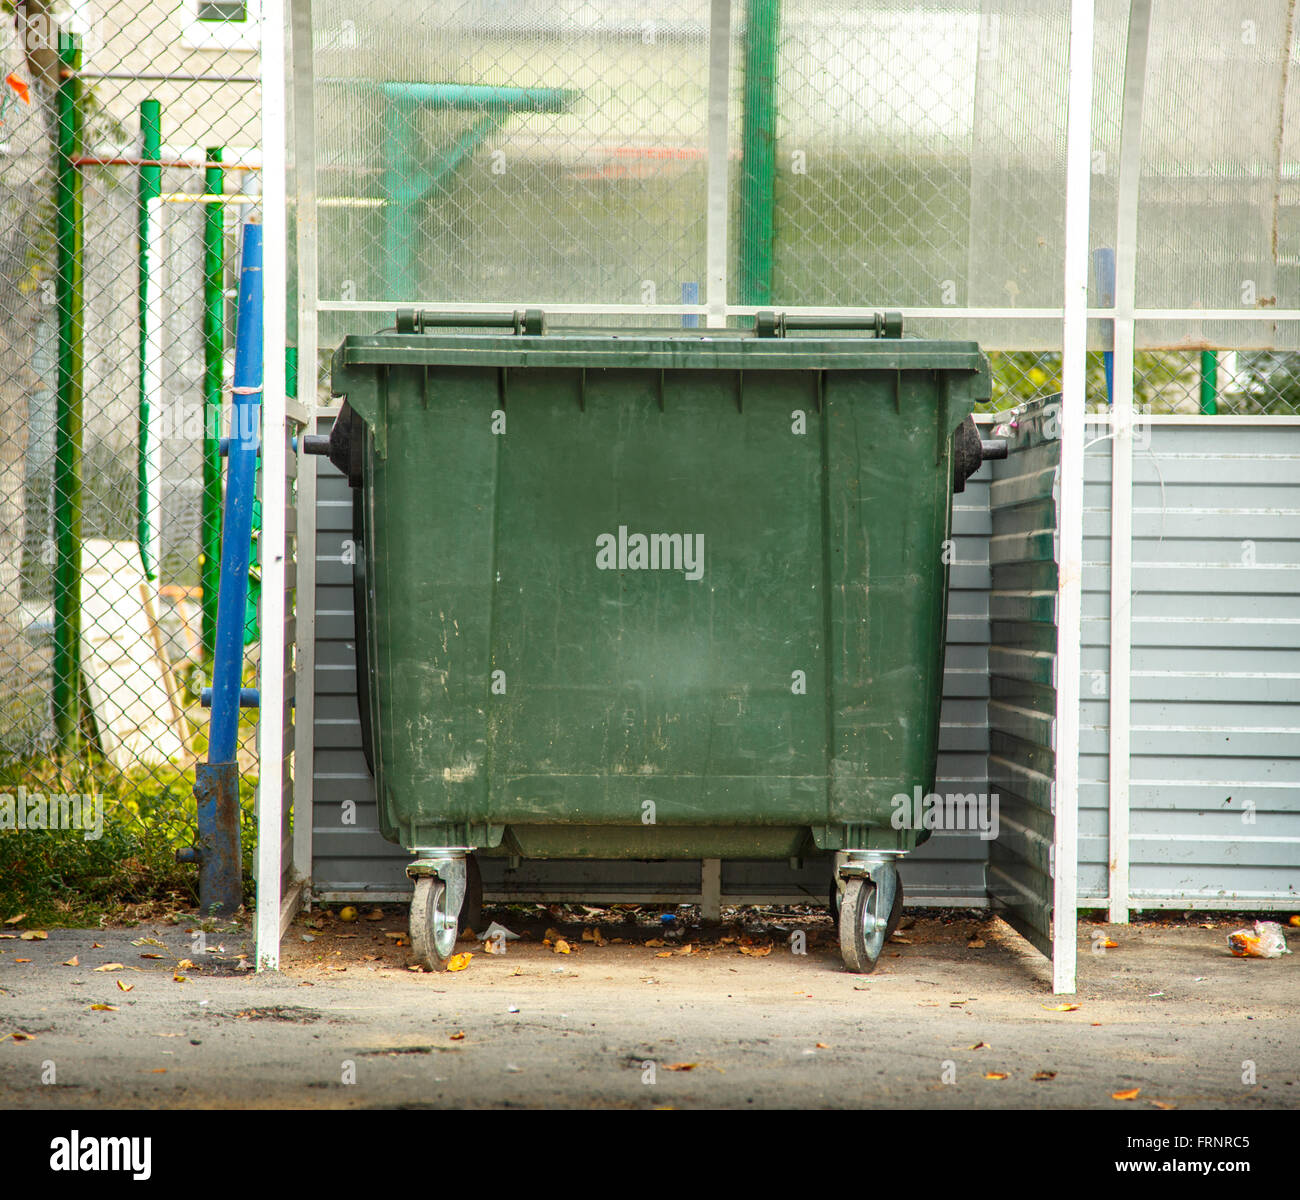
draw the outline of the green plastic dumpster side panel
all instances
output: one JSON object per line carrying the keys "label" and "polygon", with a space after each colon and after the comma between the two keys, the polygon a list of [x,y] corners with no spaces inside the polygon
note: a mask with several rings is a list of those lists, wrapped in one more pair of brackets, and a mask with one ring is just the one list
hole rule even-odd
{"label": "green plastic dumpster side panel", "polygon": [[335,355],[334,388],[367,423],[365,544],[377,790],[385,835],[406,846],[498,846],[533,857],[787,857],[809,846],[913,849],[917,832],[892,828],[892,796],[934,786],[944,637],[953,430],[988,393],[987,363],[974,344],[841,338],[762,340],[739,334],[680,337],[647,335],[350,337]]}

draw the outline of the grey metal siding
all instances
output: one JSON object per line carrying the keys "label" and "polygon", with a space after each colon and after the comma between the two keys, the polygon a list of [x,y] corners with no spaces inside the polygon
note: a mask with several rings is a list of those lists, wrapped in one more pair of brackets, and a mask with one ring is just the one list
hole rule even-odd
{"label": "grey metal siding", "polygon": [[1057,489],[1060,443],[1047,426],[1049,409],[1041,402],[1020,413],[1008,429],[1011,451],[1007,460],[995,463],[991,488],[990,611],[989,789],[999,796],[999,832],[989,849],[988,886],[996,910],[1045,954],[1051,955],[1055,791],[1056,629],[1057,607]]}
{"label": "grey metal siding", "polygon": [[1238,425],[1215,428],[1154,425],[1136,451],[1134,467],[1132,773],[1130,809],[1131,890],[1134,906],[1292,907],[1300,902],[1300,567],[1300,427]]}
{"label": "grey metal siding", "polygon": [[1110,644],[1111,444],[1108,425],[1086,425],[1085,430],[1083,521],[1083,576],[1082,580],[1079,781],[1078,810],[1078,895],[1080,903],[1109,897],[1109,742]]}

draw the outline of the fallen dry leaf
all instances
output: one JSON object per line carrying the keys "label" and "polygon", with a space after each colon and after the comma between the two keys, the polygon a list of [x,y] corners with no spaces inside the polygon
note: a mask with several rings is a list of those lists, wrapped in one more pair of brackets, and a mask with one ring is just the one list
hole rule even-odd
{"label": "fallen dry leaf", "polygon": [[117,1006],[107,1004],[97,1003],[90,1006],[90,1011],[108,1011],[112,1012],[119,1011]]}
{"label": "fallen dry leaf", "polygon": [[133,990],[134,985],[127,984],[121,980],[115,982],[118,988],[118,989],[125,993]]}
{"label": "fallen dry leaf", "polygon": [[34,1040],[34,1036],[21,1031],[14,1031],[9,1035],[13,1041],[27,1041]]}
{"label": "fallen dry leaf", "polygon": [[966,1049],[971,1050],[989,1049],[990,1047],[986,1043],[981,1041],[970,1046]]}
{"label": "fallen dry leaf", "polygon": [[968,942],[968,948],[976,949],[985,948],[986,944],[984,940],[976,938]]}
{"label": "fallen dry leaf", "polygon": [[1113,949],[1119,947],[1119,943],[1107,937],[1102,943],[1102,947],[1106,949]]}
{"label": "fallen dry leaf", "polygon": [[183,983],[187,982],[187,977],[176,972],[173,977],[173,981],[179,983]]}
{"label": "fallen dry leaf", "polygon": [[65,961],[62,965],[75,967],[80,965],[78,956],[74,955],[71,959]]}
{"label": "fallen dry leaf", "polygon": [[46,931],[40,930],[33,930],[29,931],[25,931],[20,934],[20,940],[26,941],[43,940],[48,940],[48,935]]}
{"label": "fallen dry leaf", "polygon": [[678,956],[689,956],[695,954],[695,948],[694,944],[688,944],[677,951]]}
{"label": "fallen dry leaf", "polygon": [[646,941],[644,945],[648,947],[662,947],[666,945],[666,942],[660,938],[653,938]]}
{"label": "fallen dry leaf", "polygon": [[698,1065],[696,1062],[678,1062],[680,1063],[666,1064],[665,1069],[671,1071],[687,1071],[695,1069]]}
{"label": "fallen dry leaf", "polygon": [[473,952],[463,952],[452,956],[447,961],[446,970],[450,972],[457,972],[465,970],[469,966],[473,956]]}
{"label": "fallen dry leaf", "polygon": [[765,947],[745,946],[739,947],[740,953],[747,956],[762,957],[771,954],[772,946],[763,946]]}
{"label": "fallen dry leaf", "polygon": [[1140,1092],[1141,1088],[1134,1088],[1116,1092],[1111,1094],[1112,1100],[1125,1101],[1136,1099]]}
{"label": "fallen dry leaf", "polygon": [[572,948],[567,941],[562,938],[555,942],[553,949],[555,953],[568,955],[572,953]]}
{"label": "fallen dry leaf", "polygon": [[553,942],[561,939],[562,935],[557,929],[548,927],[543,935],[545,940],[549,940]]}
{"label": "fallen dry leaf", "polygon": [[1064,1003],[1056,1005],[1041,1005],[1041,1007],[1049,1011],[1070,1012],[1078,1010],[1081,1006],[1076,1003]]}
{"label": "fallen dry leaf", "polygon": [[150,1073],[158,1073],[156,1074],[166,1073],[167,1068],[154,1068]]}
{"label": "fallen dry leaf", "polygon": [[1037,1071],[1031,1078],[1035,1081],[1049,1081],[1056,1078],[1057,1072],[1053,1071]]}
{"label": "fallen dry leaf", "polygon": [[179,971],[180,970],[193,969],[194,963],[190,960],[186,958],[178,961],[175,968]]}
{"label": "fallen dry leaf", "polygon": [[1007,1073],[997,1072],[987,1072],[984,1077],[984,1079],[998,1081],[1007,1079],[1008,1077]]}
{"label": "fallen dry leaf", "polygon": [[449,1035],[450,1039],[454,1041],[464,1040],[466,1036],[465,1032],[462,1030]]}
{"label": "fallen dry leaf", "polygon": [[1295,927],[1300,927],[1300,915],[1291,915],[1288,920],[1288,925]]}
{"label": "fallen dry leaf", "polygon": [[669,958],[673,956],[672,951],[660,951],[653,955],[657,958]]}
{"label": "fallen dry leaf", "polygon": [[28,958],[18,958],[14,960],[15,964],[24,963],[29,963],[33,961]]}
{"label": "fallen dry leaf", "polygon": [[13,917],[6,919],[5,924],[10,925],[16,925],[25,919],[28,913],[24,912]]}
{"label": "fallen dry leaf", "polygon": [[1173,1110],[1177,1107],[1172,1103],[1154,1099],[1149,1101],[1151,1105],[1160,1109],[1169,1110]]}
{"label": "fallen dry leaf", "polygon": [[111,962],[92,969],[95,972],[107,972],[120,970],[124,969],[124,964],[116,962]]}
{"label": "fallen dry leaf", "polygon": [[139,956],[143,959],[156,960],[161,960],[164,956],[156,953],[143,953]]}
{"label": "fallen dry leaf", "polygon": [[96,949],[103,948],[103,944],[96,942],[92,942],[92,949]]}
{"label": "fallen dry leaf", "polygon": [[831,1048],[828,1044],[819,1042],[815,1044],[815,1049],[827,1049]]}

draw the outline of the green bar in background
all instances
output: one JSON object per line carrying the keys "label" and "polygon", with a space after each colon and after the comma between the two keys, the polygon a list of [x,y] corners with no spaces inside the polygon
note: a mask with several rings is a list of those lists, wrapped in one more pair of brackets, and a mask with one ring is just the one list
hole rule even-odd
{"label": "green bar in background", "polygon": [[[210,660],[214,652],[219,581],[222,493],[222,468],[219,444],[222,428],[222,396],[225,344],[224,299],[224,203],[208,203],[204,206],[204,372],[203,376],[204,414],[202,533],[200,566],[201,602],[201,635],[205,658]],[[218,196],[224,195],[224,172],[222,166],[205,167],[205,193]],[[215,147],[205,150],[208,163],[221,163],[224,149]]]}
{"label": "green bar in background", "polygon": [[1218,367],[1218,351],[1201,351],[1200,358],[1200,413],[1207,415],[1217,415]]}
{"label": "green bar in background", "polygon": [[66,752],[75,749],[80,721],[79,654],[82,517],[83,362],[82,223],[82,182],[80,170],[72,161],[82,153],[82,86],[79,76],[81,53],[77,37],[60,32],[60,65],[69,73],[59,79],[56,97],[56,139],[55,223],[57,270],[58,348],[53,512],[55,545],[52,686],[53,715],[59,748]]}
{"label": "green bar in background", "polygon": [[[145,367],[148,334],[147,287],[149,276],[149,202],[161,195],[161,168],[156,166],[140,166],[138,181],[138,319],[139,337],[138,360],[138,385],[137,538],[142,554],[150,542],[149,532],[148,473],[149,399],[146,392]],[[139,114],[141,133],[142,159],[157,161],[161,158],[161,109],[158,100],[146,99],[140,103]],[[155,579],[159,564],[145,561],[145,570],[150,579]]]}
{"label": "green bar in background", "polygon": [[772,301],[774,222],[776,103],[775,81],[780,0],[749,0],[745,40],[739,247],[739,303],[746,305],[764,305]]}

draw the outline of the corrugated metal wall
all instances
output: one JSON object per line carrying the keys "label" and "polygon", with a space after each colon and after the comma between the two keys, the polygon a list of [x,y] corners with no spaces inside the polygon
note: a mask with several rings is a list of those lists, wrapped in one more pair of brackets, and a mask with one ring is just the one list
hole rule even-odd
{"label": "corrugated metal wall", "polygon": [[1038,403],[1006,432],[1011,450],[1006,461],[994,463],[991,488],[989,702],[988,790],[999,795],[998,837],[989,844],[988,888],[996,909],[1045,954],[1051,955],[1055,809],[1055,758],[1058,483],[1061,444],[1053,432],[1044,432],[1045,422],[1055,420],[1055,408]]}
{"label": "corrugated metal wall", "polygon": [[1131,893],[1137,906],[1292,907],[1300,898],[1300,426],[1200,428],[1154,424],[1136,448],[1134,463],[1132,768],[1130,814]]}

